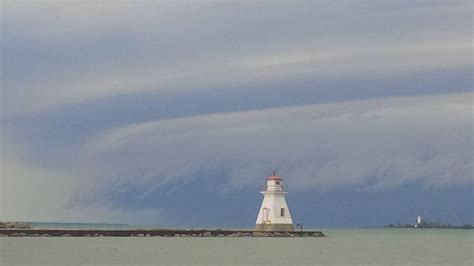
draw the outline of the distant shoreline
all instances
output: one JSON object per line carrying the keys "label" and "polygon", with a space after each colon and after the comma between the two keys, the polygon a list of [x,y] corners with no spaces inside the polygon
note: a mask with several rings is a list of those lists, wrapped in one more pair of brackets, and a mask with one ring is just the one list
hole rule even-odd
{"label": "distant shoreline", "polygon": [[463,229],[465,230],[470,229],[474,229],[474,225],[453,225],[433,224],[420,224],[416,226],[415,225],[405,224],[387,224],[389,225],[384,225],[383,228],[394,229]]}

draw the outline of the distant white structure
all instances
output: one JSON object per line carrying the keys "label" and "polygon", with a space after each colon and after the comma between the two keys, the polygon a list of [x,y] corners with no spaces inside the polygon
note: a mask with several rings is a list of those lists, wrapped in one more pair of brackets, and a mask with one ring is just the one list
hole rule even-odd
{"label": "distant white structure", "polygon": [[282,184],[282,178],[276,175],[275,170],[272,176],[266,177],[266,185],[263,191],[259,192],[264,195],[263,201],[256,220],[256,231],[294,231],[293,224],[290,212],[285,199],[285,195],[287,193]]}
{"label": "distant white structure", "polygon": [[414,225],[415,228],[419,226],[418,225],[422,224],[422,220],[420,215],[417,216],[415,227]]}

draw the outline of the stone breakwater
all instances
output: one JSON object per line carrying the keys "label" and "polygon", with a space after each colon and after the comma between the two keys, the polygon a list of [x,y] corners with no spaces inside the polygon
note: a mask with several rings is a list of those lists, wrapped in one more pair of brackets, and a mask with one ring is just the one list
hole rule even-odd
{"label": "stone breakwater", "polygon": [[23,222],[0,222],[0,229],[29,229],[33,228],[27,223]]}
{"label": "stone breakwater", "polygon": [[214,230],[198,229],[122,229],[118,230],[110,229],[106,230],[80,229],[0,229],[0,236],[19,237],[324,237],[325,235],[320,231],[296,231],[274,232],[251,231],[245,230],[222,230],[218,229]]}

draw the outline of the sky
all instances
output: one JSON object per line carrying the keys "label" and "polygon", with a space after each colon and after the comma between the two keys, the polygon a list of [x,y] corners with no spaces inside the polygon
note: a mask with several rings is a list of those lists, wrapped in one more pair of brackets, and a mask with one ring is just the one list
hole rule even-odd
{"label": "sky", "polygon": [[473,132],[473,69],[472,2],[468,0],[439,1],[432,0],[246,1],[91,1],[87,0],[27,1],[4,0],[1,4],[1,147],[0,220],[55,222],[92,222],[191,227],[253,227],[262,198],[259,193],[267,177],[275,169],[288,186],[287,200],[294,220],[313,228],[378,226],[396,222],[414,223],[417,214],[437,221],[456,224],[474,223]]}

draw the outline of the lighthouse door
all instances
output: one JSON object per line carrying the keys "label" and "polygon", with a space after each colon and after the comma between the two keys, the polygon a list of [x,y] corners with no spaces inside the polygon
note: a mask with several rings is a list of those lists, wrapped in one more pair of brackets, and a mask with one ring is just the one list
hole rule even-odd
{"label": "lighthouse door", "polygon": [[263,208],[263,223],[267,223],[268,221],[268,213],[269,209],[267,208]]}

